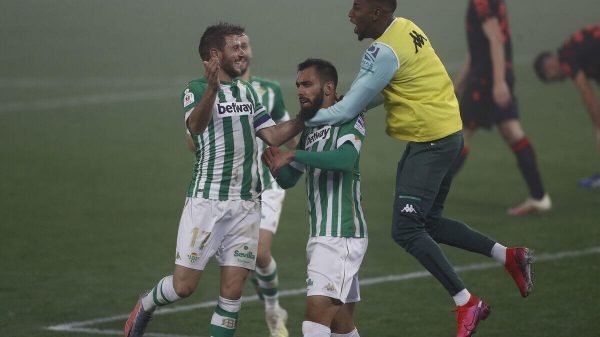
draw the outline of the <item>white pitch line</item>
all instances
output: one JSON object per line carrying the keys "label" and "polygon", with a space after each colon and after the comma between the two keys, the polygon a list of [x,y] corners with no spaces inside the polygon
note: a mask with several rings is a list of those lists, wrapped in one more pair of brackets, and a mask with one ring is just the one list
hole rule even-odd
{"label": "white pitch line", "polygon": [[[66,332],[76,332],[106,335],[121,335],[122,331],[118,330],[87,328],[85,326],[116,321],[123,321],[127,319],[130,314],[123,314],[114,316],[83,321],[60,324],[47,327],[47,330]],[[422,278],[432,276],[428,271],[418,271],[409,273],[370,278],[360,280],[360,285],[365,286],[374,285],[389,282],[396,282]],[[564,251],[560,252],[535,255],[535,262],[552,261],[567,258],[572,258],[596,254],[600,254],[600,247],[592,247],[587,249],[574,251]],[[187,311],[203,308],[214,308],[217,304],[216,300],[189,305],[184,305],[157,309],[154,315],[161,315]],[[500,267],[499,263],[478,263],[455,267],[456,272],[461,272],[490,269]],[[305,288],[293,289],[279,291],[280,297],[296,296],[306,292]],[[204,337],[202,336],[189,336],[172,334],[152,333],[144,334],[149,337]],[[247,296],[242,297],[242,302],[245,303],[258,301],[258,295]]]}
{"label": "white pitch line", "polygon": [[65,108],[86,105],[91,105],[137,101],[168,98],[177,98],[180,93],[177,89],[166,89],[154,89],[131,91],[113,93],[93,94],[84,94],[72,97],[66,97],[25,101],[17,101],[5,103],[0,105],[0,113],[19,112],[35,110],[47,110]]}

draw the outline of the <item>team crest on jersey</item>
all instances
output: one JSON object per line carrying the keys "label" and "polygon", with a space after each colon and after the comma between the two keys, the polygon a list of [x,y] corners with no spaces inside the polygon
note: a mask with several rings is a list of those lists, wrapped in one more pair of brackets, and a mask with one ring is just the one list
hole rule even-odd
{"label": "team crest on jersey", "polygon": [[186,89],[184,93],[183,102],[184,107],[186,107],[193,103],[195,99],[194,96],[194,94],[188,89]]}
{"label": "team crest on jersey", "polygon": [[366,135],[365,120],[364,115],[361,113],[358,118],[354,126],[355,129],[357,130],[364,136]]}
{"label": "team crest on jersey", "polygon": [[373,70],[374,62],[380,50],[379,46],[373,45],[367,49],[361,62],[361,69],[362,69],[368,72],[373,72]]}
{"label": "team crest on jersey", "polygon": [[217,107],[218,116],[222,118],[227,117],[247,115],[252,115],[254,112],[254,107],[252,103],[246,102],[226,102],[224,103],[217,103],[216,109]]}
{"label": "team crest on jersey", "polygon": [[317,129],[308,134],[306,138],[305,145],[305,149],[309,149],[310,148],[316,143],[320,141],[324,141],[330,138],[331,130],[331,126],[325,126],[325,127]]}

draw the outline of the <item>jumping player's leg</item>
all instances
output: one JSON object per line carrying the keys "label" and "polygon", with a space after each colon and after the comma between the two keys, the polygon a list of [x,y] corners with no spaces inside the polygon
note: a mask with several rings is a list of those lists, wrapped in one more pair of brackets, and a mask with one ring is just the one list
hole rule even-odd
{"label": "jumping player's leg", "polygon": [[471,140],[476,130],[475,128],[463,127],[464,145],[455,161],[451,170],[451,175],[454,176],[460,171],[464,164],[470,152],[470,148]]}
{"label": "jumping player's leg", "polygon": [[427,231],[425,226],[427,217],[436,199],[443,181],[448,174],[454,161],[462,147],[462,135],[458,133],[436,141],[424,143],[409,142],[398,166],[394,204],[392,230],[392,239],[413,256],[441,283],[451,296],[455,296],[466,287],[451,265],[439,246]]}
{"label": "jumping player's leg", "polygon": [[533,260],[531,251],[525,247],[513,247],[509,248],[476,231],[464,223],[459,221],[446,218],[442,216],[443,205],[451,185],[452,178],[452,174],[448,174],[444,179],[440,187],[440,190],[428,215],[426,221],[426,230],[435,241],[439,243],[448,245],[487,256],[492,258],[503,265],[513,279],[519,290],[522,297],[527,297],[532,290],[533,284],[531,266]]}

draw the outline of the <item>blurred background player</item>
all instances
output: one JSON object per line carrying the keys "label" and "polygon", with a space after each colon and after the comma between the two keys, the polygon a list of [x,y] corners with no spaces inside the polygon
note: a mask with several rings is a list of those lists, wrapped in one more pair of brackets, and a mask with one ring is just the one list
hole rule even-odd
{"label": "blurred background player", "polygon": [[243,286],[249,272],[255,269],[259,235],[260,209],[258,189],[260,185],[257,167],[256,146],[256,136],[277,147],[305,129],[302,121],[297,119],[276,125],[259,101],[256,93],[250,84],[239,79],[244,51],[241,46],[241,39],[244,35],[244,27],[224,23],[220,23],[207,28],[200,39],[199,50],[205,69],[205,76],[189,82],[182,95],[182,104],[186,126],[197,149],[193,175],[188,190],[178,229],[174,272],[160,280],[153,289],[141,296],[131,313],[124,327],[124,337],[141,337],[156,308],[167,305],[190,296],[196,289],[209,259],[215,256],[220,267],[220,295],[209,326],[210,337],[232,337],[235,333],[240,309]]}
{"label": "blurred background player", "polygon": [[[279,304],[278,288],[279,284],[277,265],[275,260],[271,254],[271,244],[278,227],[286,191],[280,187],[272,176],[268,168],[260,159],[267,146],[262,140],[257,138],[260,181],[263,189],[261,196],[261,217],[258,250],[255,273],[251,273],[251,279],[255,286],[259,295],[265,304],[265,315],[271,337],[288,337],[288,332],[286,327],[287,313]],[[278,83],[251,74],[251,62],[253,55],[252,48],[247,34],[241,38],[241,47],[244,51],[241,66],[242,74],[241,78],[251,84],[257,92],[260,101],[275,122],[280,123],[290,119],[284,103],[282,91]],[[286,147],[293,150],[297,144],[295,138],[286,143]]]}
{"label": "blurred background player", "polygon": [[[535,71],[540,80],[547,83],[557,81],[562,81],[567,78],[571,78],[580,93],[586,108],[592,120],[596,135],[596,145],[600,151],[600,103],[590,80],[595,80],[596,84],[600,84],[600,25],[591,25],[577,31],[562,44],[555,53],[545,52],[540,53],[535,60],[534,65]],[[600,171],[596,175],[578,181],[581,187],[600,188]]]}
{"label": "blurred background player", "polygon": [[469,52],[465,64],[455,78],[455,89],[459,98],[465,144],[454,169],[456,174],[462,166],[469,152],[471,139],[478,127],[489,129],[496,125],[505,142],[511,147],[521,173],[525,180],[529,191],[529,197],[519,205],[508,209],[510,215],[522,215],[550,210],[552,205],[550,197],[545,191],[539,172],[534,150],[520,123],[517,99],[514,93],[514,76],[512,60],[512,47],[505,0],[469,0],[466,18],[466,27]]}
{"label": "blurred background player", "polygon": [[[302,331],[304,337],[360,337],[353,320],[354,304],[360,300],[358,273],[368,245],[367,228],[361,204],[359,154],[366,133],[363,114],[342,125],[335,126],[323,125],[306,128],[296,150],[281,152],[275,147],[268,148],[263,157],[283,187],[290,188],[296,184],[302,173],[306,173],[306,187],[309,209],[309,238],[306,249],[308,262],[307,269],[307,297]],[[320,59],[309,59],[299,64],[296,83],[302,118],[310,119],[318,109],[328,107],[336,103],[337,71],[331,63]]]}
{"label": "blurred background player", "polygon": [[388,135],[396,139],[407,141],[403,154],[397,166],[391,232],[392,239],[431,273],[446,290],[456,305],[456,337],[469,337],[474,333],[478,323],[489,315],[491,309],[486,302],[471,294],[439,246],[445,244],[489,257],[503,264],[514,280],[522,297],[526,297],[532,289],[531,264],[531,252],[526,248],[507,248],[463,223],[443,216],[444,205],[454,177],[452,169],[463,146],[462,127],[459,108],[452,83],[445,68],[424,32],[410,20],[394,16],[396,0],[354,0],[348,15],[360,42],[367,37],[374,40],[363,55],[359,72],[344,98],[328,108],[320,109],[313,118],[306,122],[307,126],[334,125],[352,120],[367,108],[383,101]]}
{"label": "blurred background player", "polygon": [[[271,337],[288,337],[289,333],[286,327],[287,317],[287,311],[280,306],[278,290],[279,282],[276,262],[271,253],[271,244],[278,227],[286,191],[280,187],[271,175],[267,166],[259,159],[267,146],[261,139],[257,138],[259,166],[259,175],[263,191],[261,195],[261,217],[258,249],[255,272],[250,275],[251,280],[254,285],[259,297],[265,304],[265,316]],[[253,53],[248,34],[240,35],[241,49],[245,52],[241,59],[241,70],[242,74],[239,78],[250,83],[257,93],[259,101],[265,108],[275,123],[281,123],[290,119],[285,106],[280,86],[277,82],[251,75],[250,65],[253,57]],[[195,152],[196,148],[188,130],[186,138],[189,150]],[[297,141],[293,138],[285,144],[292,149],[296,147]]]}

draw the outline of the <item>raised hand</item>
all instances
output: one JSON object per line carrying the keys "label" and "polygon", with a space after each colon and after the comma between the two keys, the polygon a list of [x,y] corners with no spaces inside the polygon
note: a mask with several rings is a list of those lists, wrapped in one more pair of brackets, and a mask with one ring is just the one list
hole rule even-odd
{"label": "raised hand", "polygon": [[208,85],[214,89],[219,90],[219,81],[220,63],[218,57],[214,56],[208,61],[203,61],[204,66],[205,70],[205,75],[207,79]]}

